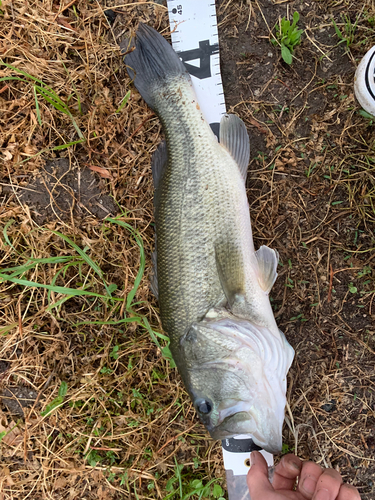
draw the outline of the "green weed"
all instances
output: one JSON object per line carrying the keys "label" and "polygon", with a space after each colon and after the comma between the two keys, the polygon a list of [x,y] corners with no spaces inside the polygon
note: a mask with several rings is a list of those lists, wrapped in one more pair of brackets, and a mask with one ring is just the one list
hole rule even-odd
{"label": "green weed", "polygon": [[373,125],[375,117],[371,115],[371,114],[366,111],[362,109],[358,111],[358,114],[362,116],[363,117],[368,120],[368,124],[369,126]]}
{"label": "green weed", "polygon": [[275,27],[275,39],[270,41],[275,45],[278,44],[281,48],[281,54],[283,59],[288,65],[292,65],[292,59],[295,47],[301,43],[301,37],[304,32],[302,29],[298,29],[297,24],[299,20],[299,13],[294,11],[293,17],[293,21],[292,25],[284,16]]}
{"label": "green weed", "polygon": [[68,385],[66,382],[62,381],[58,392],[58,396],[50,403],[46,406],[45,410],[41,412],[42,417],[43,416],[47,416],[51,414],[57,408],[62,405],[68,390]]}
{"label": "green weed", "polygon": [[295,447],[290,447],[288,444],[284,443],[282,445],[282,449],[281,454],[284,455],[292,452],[293,450],[294,452]]}
{"label": "green weed", "polygon": [[364,12],[364,17],[365,19],[369,24],[371,28],[374,28],[375,24],[375,17],[372,15],[366,10]]}
{"label": "green weed", "polygon": [[203,479],[190,479],[189,474],[183,475],[182,473],[184,465],[178,464],[175,457],[175,467],[174,476],[168,480],[166,487],[167,494],[164,498],[164,500],[169,500],[173,499],[186,500],[190,498],[196,497],[199,499],[211,499],[224,500],[224,492],[217,479],[213,479],[205,483],[204,483]]}
{"label": "green weed", "polygon": [[298,314],[297,316],[293,317],[290,318],[290,321],[295,321],[300,320],[298,321],[304,322],[308,321],[308,319],[304,317],[303,313]]}
{"label": "green weed", "polygon": [[111,357],[115,360],[117,360],[119,356],[118,352],[120,348],[120,346],[119,345],[115,345],[113,348],[111,354],[110,352],[110,357]]}
{"label": "green weed", "polygon": [[[0,81],[16,81],[28,83],[33,83],[33,91],[35,103],[35,107],[37,120],[40,126],[43,125],[41,116],[38,96],[42,97],[47,102],[53,106],[57,110],[69,117],[81,141],[85,140],[84,136],[74,118],[68,106],[56,93],[51,87],[43,83],[43,81],[33,76],[22,70],[0,60],[0,64],[7,67],[13,71],[24,76],[26,78],[21,78],[17,76],[1,77]],[[69,95],[67,100],[69,100],[73,96]],[[80,108],[80,101],[78,96],[78,102]]]}
{"label": "green weed", "polygon": [[364,266],[363,270],[358,272],[358,277],[360,278],[365,276],[368,275],[372,274],[372,268],[369,266]]}
{"label": "green weed", "polygon": [[333,18],[331,20],[335,30],[337,36],[339,40],[339,44],[344,43],[347,49],[354,43],[355,38],[355,34],[357,27],[361,14],[359,14],[353,24],[349,16],[345,14],[341,14],[341,18],[343,22],[343,30],[340,30],[338,26]]}
{"label": "green weed", "polygon": [[121,102],[117,110],[116,109],[116,113],[119,113],[121,111],[128,101],[129,97],[130,99],[131,91],[129,90]]}

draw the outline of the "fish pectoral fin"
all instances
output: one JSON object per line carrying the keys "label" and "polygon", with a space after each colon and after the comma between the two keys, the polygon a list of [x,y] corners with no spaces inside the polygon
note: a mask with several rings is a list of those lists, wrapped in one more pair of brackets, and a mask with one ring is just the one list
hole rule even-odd
{"label": "fish pectoral fin", "polygon": [[255,253],[257,261],[259,272],[259,283],[262,289],[268,294],[270,291],[277,277],[277,267],[279,260],[279,255],[277,251],[266,246],[261,246]]}
{"label": "fish pectoral fin", "polygon": [[243,267],[241,265],[241,261],[239,253],[235,246],[225,242],[215,246],[215,253],[216,265],[220,283],[229,305],[232,309],[233,305],[238,301],[238,297],[243,297],[245,288],[244,284]]}
{"label": "fish pectoral fin", "polygon": [[245,182],[246,180],[248,163],[249,163],[250,151],[250,145],[249,138],[246,127],[242,120],[234,114],[225,114],[222,118],[220,124],[220,143],[230,154],[236,162],[243,178]]}

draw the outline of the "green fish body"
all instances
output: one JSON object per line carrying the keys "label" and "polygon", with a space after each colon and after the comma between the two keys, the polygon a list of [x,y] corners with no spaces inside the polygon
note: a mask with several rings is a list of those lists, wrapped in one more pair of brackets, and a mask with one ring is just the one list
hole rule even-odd
{"label": "green fish body", "polygon": [[256,253],[254,246],[245,183],[250,150],[248,134],[242,121],[234,115],[224,115],[220,122],[220,143],[203,117],[193,89],[190,77],[178,56],[164,38],[150,27],[141,24],[138,30],[135,50],[124,58],[129,72],[142,96],[161,119],[167,144],[157,151],[153,159],[154,195],[157,242],[157,271],[158,297],[163,328],[168,333],[173,357],[199,415],[214,439],[222,439],[241,434],[251,434],[255,442],[273,453],[281,449],[281,435],[286,399],[286,375],[295,354],[276,324],[268,295],[277,275],[278,253],[263,245]]}

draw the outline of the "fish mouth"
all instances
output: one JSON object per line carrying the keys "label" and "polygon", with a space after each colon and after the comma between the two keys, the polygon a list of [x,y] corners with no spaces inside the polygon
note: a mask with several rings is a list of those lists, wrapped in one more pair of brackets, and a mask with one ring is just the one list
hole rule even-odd
{"label": "fish mouth", "polygon": [[271,415],[268,411],[266,418],[260,422],[255,420],[253,415],[246,411],[240,411],[226,417],[219,425],[215,426],[209,423],[206,427],[213,440],[222,440],[231,438],[243,434],[250,435],[254,442],[263,449],[273,454],[279,453],[282,449],[282,427],[283,421],[280,422],[276,415]]}

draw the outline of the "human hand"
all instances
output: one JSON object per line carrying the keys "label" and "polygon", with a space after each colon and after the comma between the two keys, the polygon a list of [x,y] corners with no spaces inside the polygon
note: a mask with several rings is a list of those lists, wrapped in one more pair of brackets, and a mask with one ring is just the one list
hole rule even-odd
{"label": "human hand", "polygon": [[[251,500],[360,500],[360,496],[357,489],[350,485],[343,483],[341,475],[335,469],[324,469],[314,462],[302,462],[299,458],[292,454],[284,455],[279,463],[275,468],[273,481],[272,485],[268,479],[268,469],[266,461],[262,455],[258,451],[253,451],[250,456],[250,462],[251,466],[247,476],[247,482]],[[297,488],[293,491],[297,477],[299,478]]]}

